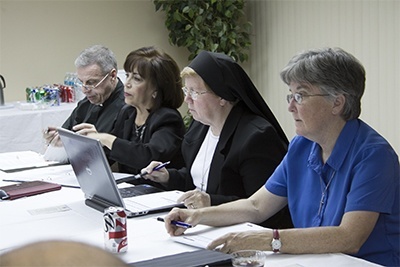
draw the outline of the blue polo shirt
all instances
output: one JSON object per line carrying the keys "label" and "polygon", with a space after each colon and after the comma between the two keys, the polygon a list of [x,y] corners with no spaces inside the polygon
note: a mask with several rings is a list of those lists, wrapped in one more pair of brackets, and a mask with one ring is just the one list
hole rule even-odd
{"label": "blue polo shirt", "polygon": [[355,256],[380,264],[388,266],[400,266],[400,201],[399,197],[400,179],[399,160],[395,152],[385,139],[363,121],[356,119],[347,122],[339,136],[331,155],[324,165],[322,161],[321,149],[319,145],[301,136],[296,136],[290,143],[288,153],[270,178],[266,181],[265,188],[274,194],[288,198],[288,203],[295,228],[325,226],[339,226],[344,213],[351,211],[371,211],[380,213],[378,221],[369,237]]}

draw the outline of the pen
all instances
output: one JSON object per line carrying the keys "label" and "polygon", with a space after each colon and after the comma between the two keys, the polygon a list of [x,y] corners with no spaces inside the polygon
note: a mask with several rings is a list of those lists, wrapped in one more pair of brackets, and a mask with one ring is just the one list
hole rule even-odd
{"label": "pen", "polygon": [[[190,228],[194,227],[190,224],[179,221],[172,220],[171,223],[173,225],[178,226],[176,227],[186,228]],[[157,217],[157,220],[163,222],[164,222],[164,219],[160,217]]]}
{"label": "pen", "polygon": [[[50,140],[49,142],[48,140],[47,146],[50,146],[51,142],[54,140],[55,136],[55,132],[54,132],[51,139]],[[53,131],[53,129],[50,129],[48,126],[47,128],[44,132],[45,135],[47,135],[51,132],[49,131]]]}
{"label": "pen", "polygon": [[[157,171],[164,167],[170,163],[170,161],[168,161],[163,163],[162,163],[157,166],[153,168],[153,171]],[[134,178],[137,179],[142,177],[147,174],[149,173],[146,170],[145,172],[135,175]]]}

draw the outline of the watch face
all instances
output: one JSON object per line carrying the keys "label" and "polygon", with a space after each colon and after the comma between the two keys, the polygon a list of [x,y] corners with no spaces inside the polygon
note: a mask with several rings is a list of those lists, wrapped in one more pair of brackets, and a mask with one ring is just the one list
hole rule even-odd
{"label": "watch face", "polygon": [[273,249],[275,250],[279,250],[281,247],[281,241],[276,239],[274,239],[271,244]]}

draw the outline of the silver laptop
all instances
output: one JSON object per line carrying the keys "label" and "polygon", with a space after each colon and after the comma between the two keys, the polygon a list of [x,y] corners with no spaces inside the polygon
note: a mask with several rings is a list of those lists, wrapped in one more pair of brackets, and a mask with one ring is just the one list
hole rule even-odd
{"label": "silver laptop", "polygon": [[[174,207],[182,207],[182,204],[177,203],[177,199],[184,193],[180,191],[164,191],[150,185],[139,185],[126,188],[118,188],[117,184],[112,172],[101,144],[98,140],[93,139],[62,128],[57,128],[58,132],[62,141],[70,162],[81,188],[85,195],[85,201],[86,205],[103,212],[105,208],[112,206],[124,207],[129,217],[134,217],[150,213],[160,212],[169,210]],[[124,192],[133,193],[135,196],[122,196]]]}

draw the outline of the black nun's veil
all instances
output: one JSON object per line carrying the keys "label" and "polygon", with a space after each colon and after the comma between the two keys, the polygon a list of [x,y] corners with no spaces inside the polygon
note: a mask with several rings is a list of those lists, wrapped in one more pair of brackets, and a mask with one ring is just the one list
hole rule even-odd
{"label": "black nun's veil", "polygon": [[201,51],[189,65],[205,82],[212,90],[216,94],[226,100],[231,101],[236,101],[237,99],[243,101],[252,112],[263,117],[270,122],[284,143],[288,144],[287,138],[281,127],[270,109],[260,94],[257,89],[243,69],[231,58],[224,54],[205,51]]}

